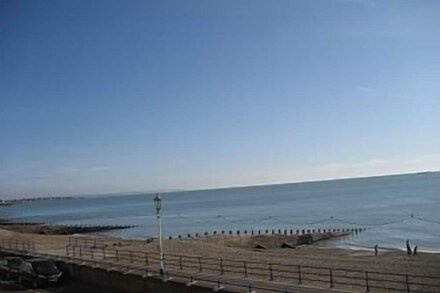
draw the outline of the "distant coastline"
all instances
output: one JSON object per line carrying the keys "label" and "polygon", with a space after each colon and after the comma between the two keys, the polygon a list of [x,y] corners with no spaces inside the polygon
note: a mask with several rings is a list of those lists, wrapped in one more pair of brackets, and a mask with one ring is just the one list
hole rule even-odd
{"label": "distant coastline", "polygon": [[19,204],[26,202],[44,201],[55,200],[67,200],[77,198],[79,197],[65,196],[67,197],[58,196],[56,197],[36,197],[22,198],[16,199],[0,200],[0,206],[7,206]]}

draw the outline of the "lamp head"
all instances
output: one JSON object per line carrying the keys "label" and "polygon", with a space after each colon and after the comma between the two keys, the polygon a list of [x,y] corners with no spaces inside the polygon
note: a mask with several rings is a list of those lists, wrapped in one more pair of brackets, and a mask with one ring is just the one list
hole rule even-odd
{"label": "lamp head", "polygon": [[154,205],[156,209],[156,210],[158,214],[161,208],[161,196],[158,194],[157,194],[154,199]]}

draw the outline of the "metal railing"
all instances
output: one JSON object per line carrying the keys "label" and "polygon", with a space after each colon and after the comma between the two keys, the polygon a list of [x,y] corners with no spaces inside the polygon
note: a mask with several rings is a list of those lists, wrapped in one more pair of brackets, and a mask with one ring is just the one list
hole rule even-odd
{"label": "metal railing", "polygon": [[[215,258],[172,254],[164,254],[164,260],[166,268],[191,274],[208,274],[229,277],[236,277],[248,280],[261,280],[324,288],[346,289],[356,291],[367,291],[428,292],[440,292],[440,276],[432,276],[361,270],[342,268],[321,267],[296,264],[284,264],[267,262],[219,258]],[[158,265],[160,260],[160,253],[103,247],[97,248],[86,246],[67,245],[65,255],[86,259],[126,265],[143,265],[147,266]]]}
{"label": "metal railing", "polygon": [[68,240],[68,245],[72,246],[74,245],[78,246],[78,245],[82,246],[93,247],[95,248],[100,247],[105,247],[106,245],[105,241],[102,239],[98,238],[74,237],[69,237]]}
{"label": "metal railing", "polygon": [[78,237],[68,237],[68,245],[85,246],[96,248],[109,247],[109,246],[118,247],[132,245],[132,244],[138,242],[135,240],[131,240],[123,239],[125,240],[115,239],[111,239],[95,237],[85,236],[80,236]]}
{"label": "metal railing", "polygon": [[87,265],[96,268],[111,269],[111,271],[118,271],[127,274],[140,274],[152,277],[176,280],[178,278],[180,282],[186,281],[186,286],[189,287],[200,284],[210,286],[213,290],[229,288],[239,288],[241,293],[244,290],[250,293],[256,290],[264,290],[265,292],[288,293],[297,292],[298,287],[292,284],[283,284],[279,283],[271,284],[261,282],[259,283],[249,279],[235,278],[220,278],[216,275],[200,274],[190,274],[179,270],[167,269],[165,276],[160,276],[159,267],[135,264],[114,263],[113,261],[81,258],[79,257],[54,255],[35,252],[31,252],[32,256],[37,257],[42,257],[65,263],[76,263],[82,265]]}
{"label": "metal railing", "polygon": [[[353,291],[364,291],[369,292],[373,291],[418,292],[440,292],[440,276],[434,275],[420,275],[386,272],[360,270],[343,268],[310,266],[306,265],[256,261],[171,254],[165,254],[164,259],[167,273],[176,276],[201,280],[207,276],[212,276],[205,282],[214,282],[211,277],[215,275],[217,284],[243,286],[243,282],[257,290],[255,282],[269,282],[275,284],[318,287],[323,288],[346,289]],[[35,252],[35,243],[31,241],[18,239],[1,239],[0,246],[4,251],[21,253],[29,255],[39,255],[53,258],[75,260],[92,264],[127,270],[143,270],[147,272],[158,265],[160,261],[160,253],[109,247],[99,240],[83,239],[78,246],[72,241],[65,247],[66,257],[50,255]],[[289,292],[284,289],[278,292]]]}
{"label": "metal railing", "polygon": [[35,251],[35,244],[33,241],[18,239],[1,239],[0,242],[0,248],[4,248],[12,250],[21,251]]}

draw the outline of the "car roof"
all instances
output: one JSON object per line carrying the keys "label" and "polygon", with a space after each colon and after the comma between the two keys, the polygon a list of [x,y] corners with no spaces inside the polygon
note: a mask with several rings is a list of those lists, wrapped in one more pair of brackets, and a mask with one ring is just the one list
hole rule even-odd
{"label": "car roof", "polygon": [[40,258],[34,258],[30,259],[27,259],[27,261],[31,263],[40,262],[54,262],[50,259]]}
{"label": "car roof", "polygon": [[5,257],[1,259],[8,260],[19,260],[17,259],[22,260],[23,260],[21,257],[11,256],[7,257]]}

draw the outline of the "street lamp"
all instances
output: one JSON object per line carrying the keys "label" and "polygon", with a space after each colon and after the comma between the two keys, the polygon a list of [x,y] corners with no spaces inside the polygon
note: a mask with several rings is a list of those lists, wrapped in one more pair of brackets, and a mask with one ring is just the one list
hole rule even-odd
{"label": "street lamp", "polygon": [[158,225],[158,233],[160,253],[160,276],[163,277],[164,275],[164,263],[162,239],[161,216],[160,218],[161,202],[161,196],[158,194],[157,194],[154,199],[154,206],[156,210]]}

